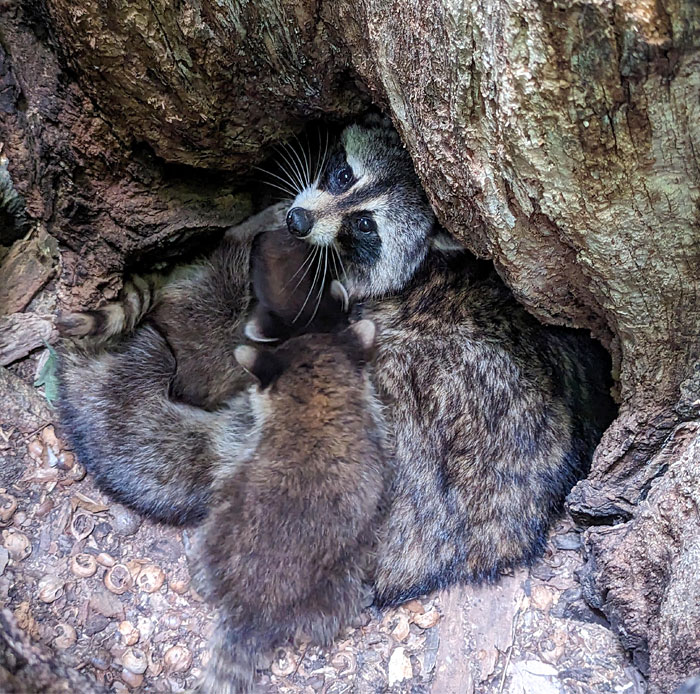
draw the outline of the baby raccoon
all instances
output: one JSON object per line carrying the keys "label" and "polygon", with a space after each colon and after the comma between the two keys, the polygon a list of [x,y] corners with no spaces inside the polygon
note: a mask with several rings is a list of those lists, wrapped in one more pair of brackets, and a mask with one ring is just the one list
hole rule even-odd
{"label": "baby raccoon", "polygon": [[337,293],[343,290],[342,285],[332,285],[330,275],[322,270],[320,258],[315,259],[312,251],[307,244],[291,235],[285,227],[279,226],[257,236],[254,241],[251,266],[251,274],[257,304],[246,327],[246,336],[255,341],[262,342],[277,341],[306,332],[327,332],[336,328],[338,323],[338,300],[345,303],[346,297]]}
{"label": "baby raccoon", "polygon": [[375,547],[384,507],[390,467],[385,450],[383,421],[367,364],[374,342],[375,327],[370,321],[360,321],[341,333],[297,336],[271,353],[245,346],[236,349],[236,358],[258,380],[249,393],[258,431],[256,449],[230,472],[220,474],[215,485],[209,516],[197,533],[193,566],[198,589],[218,610],[218,622],[211,644],[212,653],[200,691],[215,694],[249,691],[258,656],[302,633],[318,643],[326,644],[370,602]]}
{"label": "baby raccoon", "polygon": [[[60,324],[63,334],[85,337],[76,345],[65,344],[61,350],[59,407],[62,425],[80,459],[102,488],[115,499],[156,520],[176,524],[194,524],[206,515],[214,469],[235,457],[252,441],[247,435],[252,423],[246,391],[252,377],[236,362],[234,350],[257,320],[267,328],[274,326],[274,339],[282,339],[298,330],[297,324],[326,331],[346,320],[327,286],[313,293],[314,306],[301,306],[312,289],[311,271],[298,284],[294,274],[308,256],[308,247],[300,242],[282,252],[265,237],[280,238],[274,228],[255,237],[247,230],[261,228],[260,219],[227,233],[219,247],[204,261],[177,270],[165,284],[159,277],[137,278],[125,287],[125,298],[95,311],[64,316]],[[250,324],[245,328],[255,296],[260,300]],[[250,288],[251,263],[253,268],[253,293]]]}

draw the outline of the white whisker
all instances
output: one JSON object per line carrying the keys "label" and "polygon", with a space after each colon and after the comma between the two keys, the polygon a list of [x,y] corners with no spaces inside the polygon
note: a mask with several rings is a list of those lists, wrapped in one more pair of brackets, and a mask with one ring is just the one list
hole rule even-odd
{"label": "white whisker", "polygon": [[[299,311],[292,321],[294,323],[299,319],[312,294],[316,284],[320,270],[320,261],[317,266],[313,281],[308,292],[304,302],[301,307]],[[318,251],[321,252],[321,247],[317,247]]]}
{"label": "white whisker", "polygon": [[266,180],[262,179],[255,179],[264,185],[269,186],[286,194],[289,200],[293,200],[297,193],[289,190],[281,186]]}
{"label": "white whisker", "polygon": [[[298,269],[290,279],[286,282],[284,286],[288,286],[305,266],[310,262],[315,249],[319,247],[311,247],[307,255],[300,265]],[[296,284],[293,289],[296,289],[307,274],[305,271],[304,273]]]}
{"label": "white whisker", "polygon": [[317,314],[322,298],[325,287],[325,283],[327,275],[328,259],[328,246],[324,246],[324,269],[322,274],[317,298],[313,313],[305,325],[308,326],[313,320]]}
{"label": "white whisker", "polygon": [[[290,185],[293,181],[288,180],[272,172],[261,167],[255,166],[253,168],[275,178],[284,184],[285,188],[292,196],[296,196],[301,190],[294,185]],[[265,181],[268,185],[273,185],[278,188],[283,189],[280,185]]]}
{"label": "white whisker", "polygon": [[[304,169],[305,175],[305,179],[307,187],[311,185],[310,176],[310,162],[308,158],[307,159],[307,154],[305,149],[297,136],[295,134],[295,139],[299,145],[304,161],[305,168]],[[307,139],[307,146],[308,144],[308,137]]]}
{"label": "white whisker", "polygon": [[305,187],[305,179],[303,171],[304,169],[303,164],[295,148],[288,142],[284,143],[286,149],[289,153],[295,163],[295,169],[298,173],[300,179],[302,183],[301,185],[302,189]]}
{"label": "white whisker", "polygon": [[288,156],[286,151],[283,147],[284,143],[280,143],[275,147],[279,153],[284,159],[290,168],[287,173],[295,179],[295,188],[297,185],[299,191],[303,190],[304,186],[302,178],[298,169],[292,159]]}
{"label": "white whisker", "polygon": [[[314,182],[314,185],[318,185],[320,178],[323,173],[324,166],[325,166],[328,149],[329,139],[328,130],[326,130],[326,134],[324,152],[319,164]],[[320,150],[320,143],[319,145],[319,152]]]}
{"label": "white whisker", "polygon": [[336,254],[342,270],[343,276],[343,278],[347,280],[348,276],[343,263],[340,251],[337,246],[337,242],[334,242],[333,247]]}

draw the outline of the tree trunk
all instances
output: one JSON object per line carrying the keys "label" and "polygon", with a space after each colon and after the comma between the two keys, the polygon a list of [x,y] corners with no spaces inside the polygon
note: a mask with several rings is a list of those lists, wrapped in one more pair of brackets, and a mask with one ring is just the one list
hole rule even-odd
{"label": "tree trunk", "polygon": [[296,132],[308,118],[352,116],[373,100],[391,114],[442,223],[478,255],[491,258],[521,302],[543,321],[589,329],[612,350],[621,412],[598,448],[590,476],[572,491],[569,508],[577,517],[595,524],[586,532],[590,558],[584,584],[588,599],[605,613],[653,687],[666,693],[700,665],[699,590],[692,569],[698,558],[700,484],[698,430],[700,415],[700,163],[700,6],[695,0],[542,2],[522,0],[468,3],[457,0],[325,2],[282,0],[176,3],[154,0],[46,0],[42,3],[5,1],[0,29],[0,132],[12,179],[27,208],[15,217],[18,228],[28,220],[58,240],[62,260],[58,288],[61,305],[76,305],[114,294],[126,264],[185,237],[227,227],[250,212],[243,176],[269,153],[268,146]]}

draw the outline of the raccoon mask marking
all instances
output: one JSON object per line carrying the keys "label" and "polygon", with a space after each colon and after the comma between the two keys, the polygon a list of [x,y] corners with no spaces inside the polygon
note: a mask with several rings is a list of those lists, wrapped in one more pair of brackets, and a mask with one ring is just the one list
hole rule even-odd
{"label": "raccoon mask marking", "polygon": [[385,124],[370,125],[351,125],[343,131],[340,141],[315,180],[297,195],[287,215],[287,225],[290,233],[316,247],[328,248],[339,257],[340,278],[353,299],[375,298],[395,293],[408,283],[426,257],[435,228],[435,219],[412,165],[410,158],[394,129]]}

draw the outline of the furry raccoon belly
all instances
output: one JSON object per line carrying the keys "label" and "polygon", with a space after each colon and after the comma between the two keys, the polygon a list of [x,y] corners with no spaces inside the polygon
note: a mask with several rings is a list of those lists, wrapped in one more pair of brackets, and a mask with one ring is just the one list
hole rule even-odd
{"label": "furry raccoon belly", "polygon": [[596,444],[613,411],[605,376],[606,354],[589,339],[571,331],[545,328],[521,308],[493,271],[474,277],[444,267],[435,269],[431,277],[402,296],[368,307],[364,315],[377,322],[380,338],[375,364],[375,384],[388,407],[393,429],[397,469],[383,543],[378,552],[377,597],[379,604],[394,604],[457,582],[491,580],[512,566],[529,562],[542,553],[549,525],[575,481],[586,472]]}

